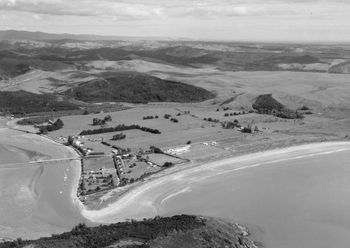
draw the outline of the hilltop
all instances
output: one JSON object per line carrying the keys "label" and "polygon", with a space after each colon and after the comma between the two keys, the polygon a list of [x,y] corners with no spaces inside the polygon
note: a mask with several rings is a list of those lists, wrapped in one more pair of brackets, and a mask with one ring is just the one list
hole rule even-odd
{"label": "hilltop", "polygon": [[7,242],[0,244],[0,248],[19,247],[42,248],[61,248],[70,247],[75,248],[82,247],[86,248],[95,247],[116,247],[135,248],[139,247],[160,248],[176,248],[174,247],[191,248],[207,247],[216,248],[222,247],[243,248],[254,248],[258,247],[252,241],[247,238],[248,233],[245,228],[230,222],[212,218],[206,218],[187,215],[180,215],[171,217],[158,217],[151,219],[140,221],[123,222],[109,225],[94,227],[88,227],[84,224],[80,224],[68,232],[58,235],[52,235],[52,237],[29,241],[18,240],[13,242]]}

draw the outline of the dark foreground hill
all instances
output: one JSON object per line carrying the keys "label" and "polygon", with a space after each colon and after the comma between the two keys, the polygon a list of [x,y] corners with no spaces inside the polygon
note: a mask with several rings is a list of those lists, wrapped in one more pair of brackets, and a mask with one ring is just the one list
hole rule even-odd
{"label": "dark foreground hill", "polygon": [[118,223],[106,226],[91,227],[87,227],[83,224],[78,225],[69,232],[47,238],[43,238],[32,241],[25,241],[18,239],[17,241],[0,244],[0,248],[20,247],[41,248],[64,248],[68,247],[75,248],[81,247],[88,248],[96,247],[145,248],[175,248],[179,247],[184,248],[193,248],[206,247],[217,248],[221,247],[242,248],[253,248],[257,247],[253,242],[246,237],[248,234],[244,228],[236,224],[210,218],[206,218],[186,215],[180,215],[171,217],[157,217],[153,219]]}
{"label": "dark foreground hill", "polygon": [[214,94],[202,88],[182,83],[165,80],[145,74],[133,72],[113,72],[111,73],[102,73],[98,79],[83,83],[73,88],[66,91],[66,95],[85,102],[129,102],[136,103],[159,102],[200,102],[214,97]]}

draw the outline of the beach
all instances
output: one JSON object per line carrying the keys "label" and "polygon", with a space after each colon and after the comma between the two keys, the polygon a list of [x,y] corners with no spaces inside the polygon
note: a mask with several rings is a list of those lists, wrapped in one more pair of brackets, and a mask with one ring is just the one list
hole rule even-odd
{"label": "beach", "polygon": [[[81,171],[79,158],[74,150],[42,136],[20,132],[1,127],[0,149],[2,160],[0,168],[0,196],[3,200],[0,204],[0,239],[14,239],[20,236],[26,238],[36,238],[66,231],[81,222],[93,224],[105,224],[132,219],[141,219],[158,215],[165,216],[184,213],[204,215],[233,220],[246,225],[252,233],[252,237],[267,247],[278,248],[283,247],[290,248],[295,247],[294,241],[298,240],[300,247],[328,247],[332,244],[342,245],[350,241],[347,227],[350,221],[345,214],[350,205],[345,193],[350,192],[350,179],[346,179],[350,172],[347,163],[349,156],[350,142],[327,142],[301,145],[238,156],[201,164],[191,164],[189,168],[182,167],[177,170],[171,170],[144,182],[131,189],[106,207],[99,210],[91,210],[80,202],[76,194]],[[47,163],[30,163],[34,161],[68,158],[78,158],[72,161],[58,161],[53,164]],[[324,238],[314,239],[320,233]]]}
{"label": "beach", "polygon": [[349,158],[350,144],[346,142],[330,142],[304,145],[242,156],[206,164],[166,176],[147,183],[124,195],[116,202],[104,209],[96,211],[83,210],[82,215],[93,222],[111,223],[128,219],[138,219],[160,215],[170,215],[184,213],[206,215],[234,220],[247,226],[251,231],[255,239],[267,247],[277,248],[282,247],[291,248],[296,246],[296,240],[299,247],[329,247],[335,244],[341,247],[350,242],[348,228],[350,220],[346,214],[350,201],[346,198],[346,194],[350,189],[350,170],[347,163]]}

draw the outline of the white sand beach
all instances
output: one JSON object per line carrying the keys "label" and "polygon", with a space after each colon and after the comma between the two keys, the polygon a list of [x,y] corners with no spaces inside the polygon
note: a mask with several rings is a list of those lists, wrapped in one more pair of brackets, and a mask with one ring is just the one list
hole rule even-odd
{"label": "white sand beach", "polygon": [[231,219],[248,226],[256,240],[261,241],[265,247],[279,248],[283,247],[290,248],[297,247],[331,247],[333,243],[343,247],[350,242],[350,218],[346,213],[350,206],[350,199],[346,196],[350,189],[350,169],[348,165],[350,142],[331,142],[305,145],[241,156],[211,163],[205,164],[185,170],[148,182],[124,195],[119,200],[102,210],[94,211],[83,209],[82,215],[93,222],[106,223],[111,223],[128,219],[138,219],[160,215],[171,215],[184,213],[191,214],[198,214]]}

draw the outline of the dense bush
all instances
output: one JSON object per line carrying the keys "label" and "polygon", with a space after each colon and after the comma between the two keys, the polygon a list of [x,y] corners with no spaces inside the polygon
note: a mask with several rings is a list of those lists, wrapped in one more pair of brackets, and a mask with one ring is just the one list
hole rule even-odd
{"label": "dense bush", "polygon": [[82,83],[72,89],[67,90],[65,94],[78,100],[81,100],[87,102],[131,102],[136,103],[159,102],[200,102],[214,97],[214,94],[202,88],[182,83],[165,80],[145,74],[134,72],[106,72],[100,74],[98,79],[92,80],[88,82]]}
{"label": "dense bush", "polygon": [[84,130],[79,134],[82,135],[91,135],[104,133],[115,132],[130,130],[134,130],[135,129],[155,134],[161,134],[161,133],[158,129],[154,129],[133,124],[134,125],[126,125],[122,124],[115,127],[110,127],[97,129],[89,130]]}
{"label": "dense bush", "polygon": [[156,116],[145,116],[141,119],[145,120],[154,119],[158,119],[159,118],[157,114]]}
{"label": "dense bush", "polygon": [[41,126],[37,127],[39,128],[39,132],[42,134],[44,134],[48,132],[55,131],[60,129],[63,128],[64,124],[62,120],[60,119],[58,119],[52,124]]}
{"label": "dense bush", "polygon": [[[142,221],[136,221],[124,222],[108,225],[102,225],[94,227],[88,227],[84,224],[80,224],[74,227],[70,232],[66,232],[58,235],[52,235],[52,237],[44,238],[33,241],[25,241],[21,240],[17,241],[0,243],[0,248],[14,248],[32,245],[36,247],[45,248],[64,248],[69,247],[76,248],[80,247],[89,248],[107,247],[119,241],[120,240],[133,238],[142,242],[145,243],[158,237],[167,235],[168,233],[192,230],[199,228],[205,225],[205,220],[189,215],[177,215],[179,216],[167,217],[156,217],[153,219],[145,219]],[[149,247],[144,245],[136,247]]]}
{"label": "dense bush", "polygon": [[169,114],[165,114],[164,117],[166,119],[170,119],[171,115]]}
{"label": "dense bush", "polygon": [[162,167],[166,168],[170,168],[171,167],[175,165],[171,162],[165,162]]}
{"label": "dense bush", "polygon": [[118,134],[117,134],[113,136],[111,140],[118,141],[116,140],[121,140],[126,138],[126,135],[122,133]]}
{"label": "dense bush", "polygon": [[163,154],[164,152],[159,148],[154,146],[150,146],[150,150],[154,153]]}
{"label": "dense bush", "polygon": [[44,116],[42,117],[31,117],[22,119],[18,121],[17,122],[18,125],[36,125],[45,123],[50,121],[50,118],[48,116]]}
{"label": "dense bush", "polygon": [[103,119],[95,118],[93,118],[93,122],[92,125],[95,126],[99,125],[103,125],[107,122]]}
{"label": "dense bush", "polygon": [[58,101],[54,95],[48,94],[36,94],[24,91],[15,91],[11,92],[1,91],[0,94],[0,112],[16,114],[23,114],[39,112],[46,112],[68,110],[73,110],[80,108],[76,105],[67,101]]}

